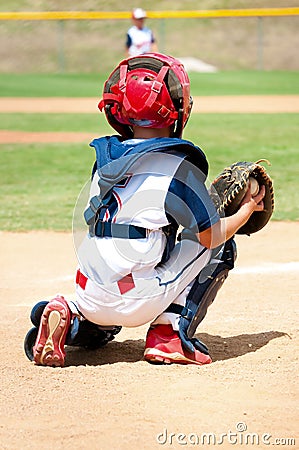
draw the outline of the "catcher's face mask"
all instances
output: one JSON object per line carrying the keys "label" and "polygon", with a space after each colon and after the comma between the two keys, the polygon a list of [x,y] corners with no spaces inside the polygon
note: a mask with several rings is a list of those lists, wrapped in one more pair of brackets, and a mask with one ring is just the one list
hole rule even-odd
{"label": "catcher's face mask", "polygon": [[99,104],[99,110],[104,109],[108,121],[113,128],[125,137],[133,137],[132,125],[151,128],[158,128],[173,127],[173,136],[180,137],[190,115],[192,104],[192,100],[190,96],[190,84],[188,76],[182,64],[174,58],[166,55],[155,53],[151,53],[126,59],[112,72],[104,86],[103,98]]}

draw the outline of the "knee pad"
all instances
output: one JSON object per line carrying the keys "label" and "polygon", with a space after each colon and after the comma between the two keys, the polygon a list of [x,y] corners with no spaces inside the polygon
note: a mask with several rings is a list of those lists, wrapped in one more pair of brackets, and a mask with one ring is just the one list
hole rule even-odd
{"label": "knee pad", "polygon": [[193,352],[195,347],[204,353],[208,354],[208,350],[205,345],[193,337],[198,326],[206,315],[208,308],[212,303],[228,275],[229,271],[234,267],[234,263],[236,259],[236,245],[233,239],[229,239],[225,244],[221,252],[216,250],[212,256],[210,263],[205,267],[201,271],[196,278],[188,295],[184,307],[176,304],[172,304],[167,308],[166,312],[172,312],[181,315],[179,322],[179,334],[183,344],[189,351]]}
{"label": "knee pad", "polygon": [[38,302],[32,309],[30,314],[30,318],[33,325],[38,328],[39,326],[42,314],[46,306],[49,302],[45,300]]}
{"label": "knee pad", "polygon": [[[229,269],[226,268],[220,271],[220,267],[218,272],[216,268],[217,273],[215,273],[202,284],[195,280],[193,285],[187,298],[186,307],[187,308],[192,311],[192,317],[188,324],[187,331],[187,335],[190,339],[194,335],[198,326],[206,315],[209,307],[215,299],[218,292],[223,284],[229,273]],[[182,325],[184,329],[185,327],[184,318],[182,317],[180,321],[180,328]]]}
{"label": "knee pad", "polygon": [[30,361],[33,361],[34,358],[33,353],[33,348],[35,344],[37,338],[38,332],[38,328],[36,327],[32,327],[27,333],[24,340],[24,351],[27,357]]}
{"label": "knee pad", "polygon": [[206,315],[208,308],[214,301],[219,290],[228,276],[229,271],[233,268],[237,256],[236,245],[233,239],[228,240],[220,252],[215,251],[215,255],[212,255],[210,263],[205,267],[203,269],[195,280],[186,300],[186,308],[191,311],[191,319],[186,323],[186,319],[182,317],[180,321],[180,329],[182,326],[188,338],[192,338],[195,333],[198,326]]}

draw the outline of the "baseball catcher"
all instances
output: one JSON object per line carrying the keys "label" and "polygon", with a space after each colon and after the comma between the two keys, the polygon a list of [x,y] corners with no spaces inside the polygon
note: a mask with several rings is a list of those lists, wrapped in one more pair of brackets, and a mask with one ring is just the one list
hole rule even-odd
{"label": "baseball catcher", "polygon": [[[173,57],[157,53],[150,53],[123,60],[109,76],[105,84],[99,108],[117,134],[94,139],[90,145],[95,151],[95,162],[92,170],[89,197],[81,213],[86,225],[84,236],[77,246],[78,268],[76,275],[76,297],[72,301],[58,295],[50,301],[41,301],[34,306],[31,313],[32,328],[25,337],[25,352],[37,365],[64,366],[66,356],[65,347],[74,345],[86,348],[99,348],[112,340],[122,327],[135,327],[150,323],[145,342],[144,359],[152,363],[207,364],[212,362],[207,346],[194,335],[198,327],[236,260],[235,232],[251,233],[263,227],[269,219],[273,208],[273,186],[258,165],[244,163],[244,171],[231,167],[213,183],[210,190],[206,186],[208,163],[204,153],[198,146],[182,138],[192,107],[189,78],[182,64]],[[252,193],[252,178],[259,184],[256,192]]]}

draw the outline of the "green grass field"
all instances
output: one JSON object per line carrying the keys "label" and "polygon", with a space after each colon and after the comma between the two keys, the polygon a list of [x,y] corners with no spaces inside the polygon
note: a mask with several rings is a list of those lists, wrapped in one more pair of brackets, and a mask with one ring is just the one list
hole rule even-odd
{"label": "green grass field", "polygon": [[[299,94],[299,72],[275,71],[271,72],[263,71],[231,71],[229,72],[207,73],[190,72],[191,90],[192,95],[240,95],[261,94],[265,95],[274,94]],[[27,97],[58,97],[62,96],[67,97],[96,97],[101,95],[104,82],[108,74],[6,74],[0,73],[0,97],[14,97],[18,96]]]}
{"label": "green grass field", "polygon": [[[42,144],[20,145],[13,144],[0,146],[1,205],[0,218],[0,229],[14,231],[37,229],[71,230],[73,209],[82,187],[88,181],[95,154],[87,144]],[[268,159],[271,163],[268,170],[274,181],[276,200],[275,220],[299,220],[299,211],[297,198],[299,165],[298,142],[299,116],[295,114],[210,114],[206,115],[194,114],[188,123],[184,137],[197,143],[206,153],[210,164],[209,182],[225,166],[238,160],[257,160],[263,158]],[[111,132],[102,115],[58,114],[1,114],[1,128],[13,130],[54,131],[79,131],[90,132],[91,139]]]}

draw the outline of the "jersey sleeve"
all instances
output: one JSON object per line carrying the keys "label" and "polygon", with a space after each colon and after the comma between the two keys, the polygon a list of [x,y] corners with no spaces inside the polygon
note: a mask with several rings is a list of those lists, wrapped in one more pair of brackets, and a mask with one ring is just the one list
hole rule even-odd
{"label": "jersey sleeve", "polygon": [[130,33],[127,33],[126,38],[126,47],[129,48],[131,47],[132,43],[132,39],[130,35],[128,34]]}
{"label": "jersey sleeve", "polygon": [[190,230],[195,233],[201,232],[209,228],[214,224],[218,222],[220,218],[211,199],[204,182],[205,178],[201,173],[200,170],[189,163],[185,164],[183,162],[178,169],[170,184],[168,192],[166,196],[165,205],[166,212],[180,225]]}

